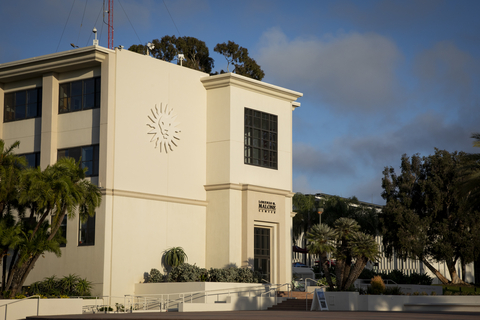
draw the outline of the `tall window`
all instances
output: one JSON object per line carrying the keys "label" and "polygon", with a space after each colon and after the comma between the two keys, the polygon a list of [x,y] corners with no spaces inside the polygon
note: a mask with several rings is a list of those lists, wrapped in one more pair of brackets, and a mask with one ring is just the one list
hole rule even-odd
{"label": "tall window", "polygon": [[79,246],[83,246],[94,245],[95,243],[95,216],[91,217],[89,216],[87,220],[83,223],[80,219],[79,228],[79,237],[78,244]]}
{"label": "tall window", "polygon": [[25,157],[27,162],[27,166],[31,168],[35,168],[39,166],[40,164],[40,152],[36,152],[32,153],[24,154],[19,155]]}
{"label": "tall window", "polygon": [[270,229],[266,228],[254,227],[254,270],[260,272],[263,280],[270,281]]}
{"label": "tall window", "polygon": [[98,176],[99,158],[99,145],[93,145],[91,146],[84,146],[58,150],[57,159],[60,159],[66,157],[70,157],[75,159],[75,161],[79,161],[81,157],[81,162],[82,168],[87,168],[86,175],[87,177],[91,177]]}
{"label": "tall window", "polygon": [[[65,240],[66,241],[67,235],[67,215],[64,216],[59,229],[58,232]],[[64,243],[60,243],[59,247],[66,247],[66,242],[62,242]],[[51,221],[52,227],[54,222],[52,218],[52,223]]]}
{"label": "tall window", "polygon": [[41,116],[42,94],[42,88],[35,88],[33,89],[23,90],[15,92],[6,93],[4,103],[4,122],[7,122],[32,118]]}
{"label": "tall window", "polygon": [[244,121],[245,125],[244,159],[244,163],[247,164],[269,168],[277,169],[277,116],[263,112],[245,108],[245,117]]}
{"label": "tall window", "polygon": [[59,113],[64,113],[83,110],[91,109],[100,107],[100,76],[95,78],[81,80],[60,84],[59,89]]}

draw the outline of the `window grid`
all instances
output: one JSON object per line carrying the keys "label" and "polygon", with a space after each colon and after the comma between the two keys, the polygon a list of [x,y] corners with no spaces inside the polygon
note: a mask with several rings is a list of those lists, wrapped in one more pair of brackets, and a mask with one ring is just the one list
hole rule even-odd
{"label": "window grid", "polygon": [[27,119],[39,117],[41,116],[42,97],[42,88],[36,88],[32,89],[24,90],[8,93],[5,93],[4,108],[4,122],[8,122]]}
{"label": "window grid", "polygon": [[278,165],[277,160],[277,116],[263,112],[245,108],[245,138],[244,163],[247,164],[269,168],[276,169]]}
{"label": "window grid", "polygon": [[91,146],[86,146],[63,149],[58,150],[57,159],[60,159],[66,157],[70,157],[75,159],[75,161],[79,161],[81,157],[81,162],[82,168],[87,168],[85,175],[87,177],[93,177],[98,176],[99,160],[99,145],[93,145]]}
{"label": "window grid", "polygon": [[66,113],[71,112],[91,109],[100,107],[100,76],[95,78],[87,79],[60,84],[59,89],[59,113]]}

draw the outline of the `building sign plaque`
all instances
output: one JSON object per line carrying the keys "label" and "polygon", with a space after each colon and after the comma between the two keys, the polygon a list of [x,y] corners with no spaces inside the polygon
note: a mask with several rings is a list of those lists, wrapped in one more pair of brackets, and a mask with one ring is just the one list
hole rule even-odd
{"label": "building sign plaque", "polygon": [[262,212],[276,214],[276,206],[275,202],[259,200],[259,204],[258,206],[259,212]]}

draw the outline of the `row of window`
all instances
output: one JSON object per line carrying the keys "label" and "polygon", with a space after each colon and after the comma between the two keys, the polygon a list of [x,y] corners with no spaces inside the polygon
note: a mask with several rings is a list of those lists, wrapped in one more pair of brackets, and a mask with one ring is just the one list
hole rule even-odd
{"label": "row of window", "polygon": [[[85,146],[63,149],[59,149],[57,153],[57,160],[66,157],[70,157],[75,159],[75,161],[79,161],[81,158],[81,167],[87,169],[85,173],[86,177],[93,177],[98,176],[99,160],[99,145],[93,145],[89,146]],[[26,158],[28,167],[38,167],[40,164],[40,152],[33,152],[35,153],[21,154]]]}
{"label": "row of window", "polygon": [[[88,79],[59,84],[59,113],[65,113],[91,109],[100,107],[100,94],[101,92],[100,77]],[[4,122],[8,122],[39,117],[41,116],[42,106],[42,88],[33,88],[35,89],[22,90],[14,92],[5,93],[4,108]]]}

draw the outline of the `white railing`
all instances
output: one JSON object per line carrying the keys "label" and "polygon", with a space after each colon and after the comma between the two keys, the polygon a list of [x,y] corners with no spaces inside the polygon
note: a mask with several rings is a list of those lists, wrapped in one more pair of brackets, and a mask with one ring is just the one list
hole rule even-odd
{"label": "white railing", "polygon": [[33,296],[27,297],[25,298],[12,301],[0,306],[0,308],[4,307],[5,309],[5,318],[3,319],[7,320],[8,310],[8,306],[12,304],[24,302],[30,299],[35,298],[37,299],[37,317],[39,314],[39,301],[40,297],[39,295],[35,295]]}
{"label": "white railing", "polygon": [[270,285],[274,288],[270,288],[267,292],[263,293],[260,295],[261,299],[261,309],[263,309],[263,301],[264,295],[269,294],[269,297],[271,297],[271,292],[274,291],[275,293],[275,298],[276,296],[277,298],[279,289],[285,286],[287,287],[288,297],[289,299],[290,297],[291,289],[291,285],[290,283],[287,283],[283,284],[276,284]]}
{"label": "white railing", "polygon": [[[157,294],[139,295],[125,295],[125,312],[132,312],[137,310],[148,311],[168,311],[166,310],[177,308],[180,303],[207,303],[210,297],[214,297],[214,302],[227,302],[227,299],[233,295],[249,297],[260,297],[262,298],[267,295],[271,296],[272,292],[277,292],[279,288],[287,286],[289,292],[290,287],[290,283],[279,285],[275,284],[267,286],[263,285],[244,287],[198,291],[182,293]],[[221,298],[225,298],[225,300],[220,300]],[[262,308],[263,306],[263,298],[262,300]]]}

